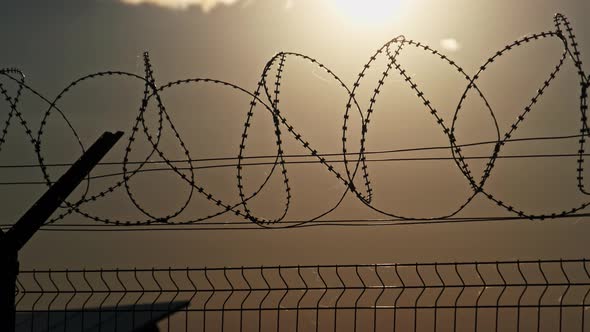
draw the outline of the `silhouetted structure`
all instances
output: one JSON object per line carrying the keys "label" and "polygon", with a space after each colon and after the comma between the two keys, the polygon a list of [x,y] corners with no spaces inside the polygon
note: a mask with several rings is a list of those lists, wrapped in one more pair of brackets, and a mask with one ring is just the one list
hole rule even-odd
{"label": "silhouetted structure", "polygon": [[[586,260],[541,260],[535,261],[473,262],[355,265],[288,266],[164,269],[21,271],[18,284],[18,312],[51,313],[51,322],[65,318],[69,324],[79,324],[83,315],[88,323],[100,315],[112,317],[114,313],[129,318],[132,312],[159,317],[177,312],[159,323],[171,331],[456,331],[583,331],[590,329],[590,262]],[[48,326],[47,315],[35,316],[35,326]],[[110,317],[102,323],[101,331],[109,331],[113,321]]]}
{"label": "silhouetted structure", "polygon": [[122,132],[112,133],[106,132],[79,158],[57,182],[52,185],[49,189],[6,233],[0,231],[0,253],[2,257],[0,275],[0,323],[5,331],[13,331],[15,327],[15,297],[16,280],[19,268],[18,259],[18,253],[46,221],[65,200],[69,195],[113,146],[123,134]]}

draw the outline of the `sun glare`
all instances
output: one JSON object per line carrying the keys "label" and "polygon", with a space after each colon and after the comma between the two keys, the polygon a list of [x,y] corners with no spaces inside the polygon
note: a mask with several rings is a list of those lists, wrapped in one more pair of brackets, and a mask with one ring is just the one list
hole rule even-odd
{"label": "sun glare", "polygon": [[380,24],[385,22],[388,20],[393,18],[399,6],[399,0],[334,0],[337,10],[341,12],[346,18],[364,24]]}

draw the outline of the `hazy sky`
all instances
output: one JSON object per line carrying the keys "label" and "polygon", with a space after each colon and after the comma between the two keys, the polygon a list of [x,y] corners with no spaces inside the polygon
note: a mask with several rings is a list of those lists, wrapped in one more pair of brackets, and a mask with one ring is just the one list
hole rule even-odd
{"label": "hazy sky", "polygon": [[[553,30],[553,14],[564,13],[574,25],[585,62],[590,41],[587,1],[468,1],[391,1],[386,11],[371,7],[368,1],[319,0],[183,0],[57,0],[53,1],[9,0],[3,4],[0,19],[0,67],[17,67],[26,74],[27,82],[50,100],[74,79],[98,71],[119,70],[143,75],[142,53],[149,50],[158,86],[177,79],[209,77],[231,82],[253,92],[265,63],[280,50],[305,54],[322,62],[350,86],[375,51],[398,34],[441,50],[472,75],[497,50],[527,34]],[[352,228],[325,227],[290,230],[157,232],[147,233],[80,233],[40,232],[22,254],[22,267],[132,266],[363,263],[483,259],[584,257],[590,228],[585,218],[541,222],[519,221],[510,222]],[[193,158],[236,157],[249,102],[248,97],[217,86],[193,85],[166,90],[161,96]],[[377,207],[411,216],[437,216],[452,211],[470,195],[470,188],[452,161],[379,163],[370,167]],[[342,120],[347,94],[327,73],[299,59],[288,57],[281,89],[282,113],[322,153],[341,151]],[[532,213],[561,212],[589,199],[577,192],[575,158],[552,160],[500,160],[488,185],[494,195]],[[497,115],[503,134],[559,61],[563,46],[554,38],[508,53],[482,76],[481,87]],[[140,105],[144,85],[138,79],[100,78],[74,88],[60,103],[87,146],[104,130],[122,130],[129,134]],[[399,75],[392,74],[383,90],[368,138],[369,151],[449,144],[430,115]],[[569,59],[555,82],[515,137],[574,135],[579,131],[579,86],[575,69]],[[467,82],[435,58],[412,49],[400,55],[400,60],[448,122]],[[292,165],[289,169],[294,198],[288,219],[301,220],[315,216],[336,203],[344,187],[321,166]],[[145,174],[134,179],[134,195],[154,214],[166,215],[180,208],[188,192],[176,176],[162,172]],[[47,162],[72,162],[81,151],[59,118],[52,115],[44,142]],[[45,189],[42,185],[2,186],[5,223],[13,222]],[[475,110],[459,120],[457,127],[464,142],[494,139],[490,119],[482,115],[482,104],[471,99],[466,108]],[[235,168],[196,172],[199,181],[223,200],[237,200]],[[0,155],[2,165],[36,162],[33,151],[21,128],[14,126]],[[109,219],[143,219],[121,188],[111,199],[88,209]],[[275,154],[271,117],[261,112],[251,132],[248,154]],[[284,193],[277,175],[252,206],[259,215],[271,217],[281,213]],[[510,146],[505,153],[576,153],[576,140],[564,142]],[[23,97],[21,111],[36,131],[46,106],[28,92]],[[373,218],[378,216],[351,197],[331,218]],[[359,94],[365,106],[386,63],[381,58],[369,74]],[[2,170],[1,182],[42,180],[39,170]],[[475,201],[462,216],[501,215],[505,212],[483,199]],[[197,199],[178,220],[185,220],[216,211],[207,201]],[[183,153],[168,130],[162,143],[169,158],[183,158]],[[262,167],[249,171],[246,186],[253,189],[270,169]],[[291,136],[285,139],[286,154],[306,152]],[[121,161],[126,139],[109,156],[110,161]],[[140,142],[130,159],[139,159],[148,148]],[[77,215],[63,222],[88,223]],[[115,181],[96,182],[96,191]],[[470,150],[473,155],[485,155],[489,150]],[[220,220],[239,220],[227,214]],[[155,125],[157,118],[148,116],[148,122]],[[7,105],[2,103],[2,114],[7,114]],[[433,156],[449,156],[448,150]],[[64,169],[52,169],[54,177]],[[120,171],[120,166],[101,170]]]}
{"label": "hazy sky", "polygon": [[140,5],[144,4],[155,5],[170,9],[185,10],[192,6],[196,6],[201,8],[206,13],[210,11],[216,7],[220,5],[230,5],[234,4],[238,2],[237,0],[122,0],[123,3],[133,5]]}

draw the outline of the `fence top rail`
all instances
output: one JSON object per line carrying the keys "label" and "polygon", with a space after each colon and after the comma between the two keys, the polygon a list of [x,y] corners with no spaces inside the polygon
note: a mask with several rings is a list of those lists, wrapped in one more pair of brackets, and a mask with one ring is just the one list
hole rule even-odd
{"label": "fence top rail", "polygon": [[585,264],[590,260],[587,258],[580,258],[578,259],[543,259],[533,260],[473,261],[445,262],[403,263],[387,263],[365,264],[327,264],[305,265],[275,265],[241,266],[209,267],[200,267],[196,268],[186,267],[182,268],[178,267],[158,268],[125,268],[105,269],[101,268],[87,269],[34,269],[20,270],[20,274],[53,273],[57,274],[62,273],[104,273],[147,272],[160,272],[213,271],[252,270],[258,270],[263,269],[267,270],[298,269],[337,268],[376,268],[401,267],[464,266],[508,265],[553,264],[563,264],[580,263]]}

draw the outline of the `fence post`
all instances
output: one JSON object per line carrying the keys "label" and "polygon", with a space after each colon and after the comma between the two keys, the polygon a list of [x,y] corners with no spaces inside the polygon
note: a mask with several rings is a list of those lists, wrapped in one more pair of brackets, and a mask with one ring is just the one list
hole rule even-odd
{"label": "fence post", "polygon": [[[15,302],[16,280],[19,268],[18,266],[17,253],[10,249],[2,245],[1,250],[0,265],[1,263],[0,274],[0,318],[1,326],[4,326],[6,331],[14,331],[15,325]],[[4,244],[5,234],[1,234],[2,244]]]}
{"label": "fence post", "polygon": [[111,133],[106,131],[47,191],[6,233],[0,232],[0,331],[15,331],[16,310],[15,306],[16,280],[19,270],[18,253],[46,221],[96,165],[117,142],[123,134],[122,132]]}

